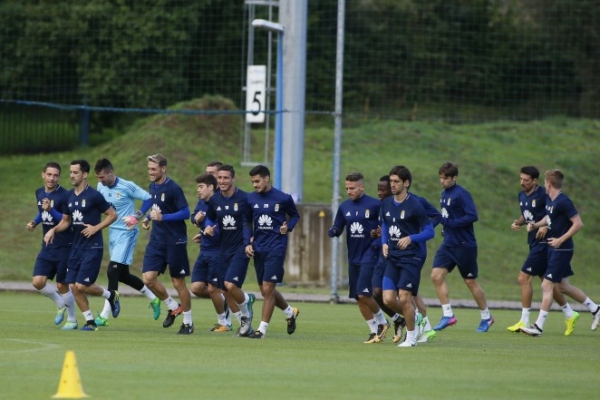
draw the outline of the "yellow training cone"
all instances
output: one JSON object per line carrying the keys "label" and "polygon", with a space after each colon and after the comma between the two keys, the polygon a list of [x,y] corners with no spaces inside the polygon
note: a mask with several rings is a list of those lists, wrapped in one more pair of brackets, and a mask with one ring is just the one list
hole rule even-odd
{"label": "yellow training cone", "polygon": [[75,356],[74,351],[67,351],[64,362],[59,384],[58,391],[52,398],[76,399],[88,397],[83,391],[81,380]]}

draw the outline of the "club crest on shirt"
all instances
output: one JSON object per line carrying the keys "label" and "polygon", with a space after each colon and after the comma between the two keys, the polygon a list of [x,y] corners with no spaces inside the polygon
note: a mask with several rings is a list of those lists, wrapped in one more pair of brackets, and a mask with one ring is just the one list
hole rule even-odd
{"label": "club crest on shirt", "polygon": [[370,214],[370,210],[368,208],[365,212],[365,218],[369,218]]}
{"label": "club crest on shirt", "polygon": [[81,207],[84,208],[86,205],[86,201],[84,198],[81,203]]}
{"label": "club crest on shirt", "polygon": [[234,211],[238,211],[238,203],[234,203]]}
{"label": "club crest on shirt", "polygon": [[279,211],[279,204],[275,204],[274,211],[277,212]]}
{"label": "club crest on shirt", "polygon": [[121,195],[120,196],[120,192],[117,192],[116,194],[116,198],[117,200],[120,199]]}
{"label": "club crest on shirt", "polygon": [[405,210],[402,210],[401,214],[400,215],[400,219],[404,219],[405,217]]}
{"label": "club crest on shirt", "polygon": [[447,203],[448,206],[450,206],[451,202],[451,198],[448,198]]}
{"label": "club crest on shirt", "polygon": [[162,193],[161,196],[161,202],[164,202],[165,200],[165,193]]}
{"label": "club crest on shirt", "polygon": [[535,198],[532,202],[532,207],[534,207],[535,209],[536,205],[536,201]]}
{"label": "club crest on shirt", "polygon": [[50,202],[50,206],[53,207],[54,207],[54,200],[51,200]]}

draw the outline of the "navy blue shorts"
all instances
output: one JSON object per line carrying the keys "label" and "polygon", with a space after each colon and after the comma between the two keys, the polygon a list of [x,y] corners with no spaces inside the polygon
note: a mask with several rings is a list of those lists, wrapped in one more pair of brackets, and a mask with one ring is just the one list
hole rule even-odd
{"label": "navy blue shorts", "polygon": [[375,265],[374,263],[349,263],[348,267],[349,275],[349,298],[358,299],[359,295],[367,297],[371,297],[373,294],[372,290],[373,272]]}
{"label": "navy blue shorts", "polygon": [[[220,270],[225,272],[224,281],[232,283],[241,288],[245,280],[250,259],[243,250],[234,253],[224,254],[219,254]],[[225,287],[221,288],[225,290]]]}
{"label": "navy blue shorts", "polygon": [[72,248],[67,264],[66,283],[75,283],[89,286],[95,283],[100,271],[103,254],[103,248],[97,248],[91,249],[83,248],[82,249]]}
{"label": "navy blue shorts", "polygon": [[555,283],[559,283],[565,278],[574,275],[570,263],[574,253],[573,249],[565,250],[557,250],[550,246],[548,246],[548,262],[547,269],[544,275],[544,279],[547,279]]}
{"label": "navy blue shorts", "polygon": [[530,246],[530,250],[528,255],[521,269],[521,271],[528,275],[533,276],[537,276],[542,277],[547,269],[548,253],[548,246],[546,242],[542,243],[537,242]]}
{"label": "navy blue shorts", "polygon": [[444,268],[451,272],[457,265],[463,279],[475,279],[478,275],[477,252],[477,247],[451,247],[442,245],[437,251],[433,263],[433,268]]}
{"label": "navy blue shorts", "polygon": [[37,256],[33,271],[33,276],[44,276],[51,280],[55,278],[57,283],[66,283],[67,262],[71,248],[64,246],[62,247],[57,247],[50,250],[42,250]]}
{"label": "navy blue shorts", "polygon": [[385,269],[386,261],[381,261],[383,262],[378,262],[376,263],[373,271],[372,286],[373,289],[378,288],[382,288],[382,282]]}
{"label": "navy blue shorts", "polygon": [[418,293],[420,282],[421,271],[423,264],[422,258],[415,256],[394,257],[390,255],[388,258],[385,268],[382,286],[383,290],[395,290],[393,291],[403,290],[411,293],[416,296]]}
{"label": "navy blue shorts", "polygon": [[171,278],[182,278],[190,275],[190,270],[186,243],[180,244],[161,244],[153,242],[149,242],[146,248],[143,262],[142,273],[149,272],[157,272],[164,275],[168,264]]}
{"label": "navy blue shorts", "polygon": [[219,273],[219,257],[218,253],[200,253],[195,262],[193,269],[191,282],[203,282],[218,287],[222,286],[222,281],[223,277]]}
{"label": "navy blue shorts", "polygon": [[255,252],[254,257],[254,263],[258,285],[260,285],[264,282],[282,283],[284,275],[284,263],[286,255],[286,250],[281,251],[267,252]]}

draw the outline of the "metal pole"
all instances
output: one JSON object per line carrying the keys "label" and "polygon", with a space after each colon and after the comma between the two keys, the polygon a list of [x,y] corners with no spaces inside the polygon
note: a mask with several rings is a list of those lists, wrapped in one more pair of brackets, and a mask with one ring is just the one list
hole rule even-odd
{"label": "metal pole", "polygon": [[[345,15],[345,0],[338,0],[338,14],[336,56],[335,100],[334,145],[332,180],[332,214],[334,219],[339,206],[340,194],[339,195],[340,173],[341,143],[342,139],[342,113],[343,105],[342,101],[343,89],[343,70]],[[332,251],[330,281],[330,302],[338,302],[339,298],[338,291],[338,275],[339,267],[338,263],[339,253],[339,239],[335,237],[332,241]]]}
{"label": "metal pole", "polygon": [[275,127],[276,131],[275,144],[275,188],[281,188],[282,176],[282,156],[283,134],[282,126],[283,114],[283,30],[278,33],[277,68],[276,87],[276,120]]}

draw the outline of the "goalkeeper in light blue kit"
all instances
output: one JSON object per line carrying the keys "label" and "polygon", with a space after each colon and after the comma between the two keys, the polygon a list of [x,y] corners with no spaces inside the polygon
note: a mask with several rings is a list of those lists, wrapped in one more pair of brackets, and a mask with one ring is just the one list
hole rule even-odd
{"label": "goalkeeper in light blue kit", "polygon": [[[105,158],[97,160],[94,168],[98,182],[97,189],[104,197],[107,202],[111,203],[117,212],[118,218],[109,228],[109,243],[110,261],[107,269],[108,283],[108,290],[117,290],[120,281],[144,294],[150,301],[154,319],[158,319],[160,315],[160,301],[150,289],[146,287],[140,278],[130,273],[130,266],[133,260],[133,255],[139,235],[137,224],[151,206],[151,202],[149,193],[134,183],[116,176],[111,162]],[[111,312],[110,303],[105,301],[104,307],[95,320],[97,326],[108,326],[108,318]],[[135,212],[135,200],[144,201],[140,211]]]}

